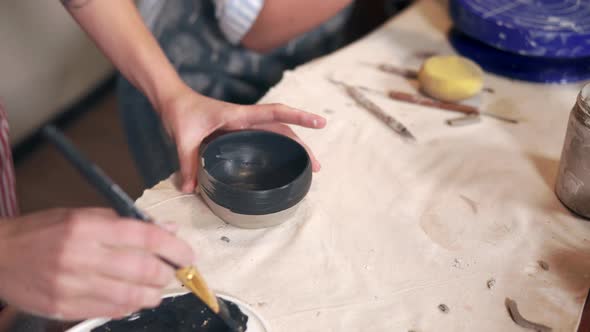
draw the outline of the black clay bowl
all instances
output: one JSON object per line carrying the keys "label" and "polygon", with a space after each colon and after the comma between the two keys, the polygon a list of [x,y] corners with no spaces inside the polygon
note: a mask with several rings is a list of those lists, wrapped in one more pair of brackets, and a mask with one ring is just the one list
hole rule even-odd
{"label": "black clay bowl", "polygon": [[311,161],[304,148],[298,143],[288,137],[269,132],[248,130],[229,133],[218,137],[205,144],[200,151],[201,160],[198,173],[199,187],[203,197],[213,212],[223,220],[238,227],[247,228],[262,228],[277,225],[289,219],[308,192],[312,181]]}

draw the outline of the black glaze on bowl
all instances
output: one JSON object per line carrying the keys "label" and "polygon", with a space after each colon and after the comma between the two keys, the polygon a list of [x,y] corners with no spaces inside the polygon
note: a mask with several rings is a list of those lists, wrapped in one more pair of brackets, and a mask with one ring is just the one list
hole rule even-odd
{"label": "black glaze on bowl", "polygon": [[214,315],[210,309],[199,299],[191,293],[164,299],[158,307],[153,309],[146,309],[121,320],[112,320],[103,325],[93,329],[92,332],[160,332],[164,331],[187,332],[241,332],[246,331],[248,316],[243,313],[236,304],[220,299],[225,302],[230,312],[230,316],[238,322],[236,322],[237,328],[233,331],[227,329],[226,325],[218,323],[222,320]]}
{"label": "black glaze on bowl", "polygon": [[208,196],[213,202],[238,214],[251,215],[264,215],[279,212],[295,206],[303,199],[309,190],[312,178],[311,162],[305,149],[298,143],[288,137],[265,131],[240,131],[226,134],[214,139],[202,148],[201,155],[204,166],[199,168],[198,180],[202,192]]}

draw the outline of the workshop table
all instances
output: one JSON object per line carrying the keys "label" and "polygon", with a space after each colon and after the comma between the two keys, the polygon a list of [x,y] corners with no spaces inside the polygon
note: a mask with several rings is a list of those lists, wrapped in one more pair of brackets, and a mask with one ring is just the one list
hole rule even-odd
{"label": "workshop table", "polygon": [[[556,331],[574,331],[579,322],[590,283],[590,223],[572,215],[556,198],[553,188],[569,112],[582,85],[538,85],[486,74],[487,92],[472,102],[487,111],[519,119],[519,124],[510,124],[486,117],[479,123],[461,127],[449,127],[444,122],[456,114],[390,100],[384,95],[390,88],[415,94],[417,84],[404,78],[378,71],[373,64],[386,63],[416,70],[427,53],[454,54],[445,36],[451,25],[444,1],[421,0],[370,35],[342,50],[286,73],[283,80],[264,97],[261,103],[280,102],[328,117],[328,127],[322,130],[294,128],[323,164],[322,172],[315,174],[312,188],[293,219],[277,227],[250,231],[229,226],[213,215],[199,195],[186,195],[176,189],[174,176],[144,193],[137,204],[158,219],[177,222],[180,226],[179,235],[194,245],[199,267],[213,288],[250,303],[276,331],[523,331],[510,319],[504,303],[507,297],[516,301],[524,318],[552,327]],[[417,139],[417,143],[407,143],[371,114],[358,106],[348,97],[342,87],[327,81],[329,77],[367,88],[366,95],[407,126]]]}
{"label": "workshop table", "polygon": [[[484,110],[519,119],[518,125],[484,117],[480,123],[462,127],[449,127],[444,121],[458,114],[390,100],[384,95],[390,88],[416,94],[416,82],[378,71],[373,64],[384,63],[417,70],[426,53],[454,54],[446,36],[451,24],[444,1],[420,1],[357,43],[285,74],[283,80],[264,97],[261,103],[280,102],[328,117],[328,127],[322,130],[294,129],[309,144],[324,167],[315,175],[311,189],[294,219],[271,229],[243,230],[225,224],[213,215],[199,196],[182,194],[175,188],[175,176],[146,191],[137,203],[158,219],[176,221],[180,226],[179,235],[195,246],[199,266],[214,288],[247,301],[268,321],[274,331],[522,331],[509,317],[504,299],[514,299],[525,318],[551,327],[556,331],[574,331],[578,325],[590,283],[590,223],[572,215],[556,198],[553,189],[569,113],[583,84],[539,85],[486,74],[486,86],[491,89],[474,101]],[[351,101],[342,87],[328,81],[329,77],[365,88],[366,95],[407,126],[418,142],[407,144],[377,118]]]}

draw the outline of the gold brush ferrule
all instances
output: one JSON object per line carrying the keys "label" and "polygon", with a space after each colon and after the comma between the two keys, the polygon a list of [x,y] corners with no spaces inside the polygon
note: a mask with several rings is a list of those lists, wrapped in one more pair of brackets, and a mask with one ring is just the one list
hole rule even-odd
{"label": "gold brush ferrule", "polygon": [[209,308],[217,314],[219,314],[220,310],[219,304],[215,295],[207,286],[204,279],[195,267],[189,266],[177,270],[176,275],[177,279],[187,288],[202,300],[206,304],[210,307]]}

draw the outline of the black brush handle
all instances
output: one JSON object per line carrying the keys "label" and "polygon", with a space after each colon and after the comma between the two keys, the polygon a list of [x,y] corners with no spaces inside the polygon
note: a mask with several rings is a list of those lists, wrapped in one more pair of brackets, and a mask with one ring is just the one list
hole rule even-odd
{"label": "black brush handle", "polygon": [[[73,166],[108,200],[115,211],[121,216],[135,219],[149,223],[153,223],[152,219],[136,207],[133,200],[96,165],[86,158],[57,128],[52,125],[47,125],[41,129],[42,135],[56,146],[56,147]],[[205,331],[245,331],[245,322],[242,323],[241,329],[237,327],[236,323],[231,316],[227,307],[223,301],[218,299],[221,311],[218,317],[197,295],[197,297],[204,307],[204,310],[210,311],[209,316],[213,319],[210,329],[205,329]],[[182,267],[161,256],[157,255],[159,259],[176,270],[182,269]]]}
{"label": "black brush handle", "polygon": [[[48,125],[42,128],[41,133],[44,137],[56,146],[56,147],[69,162],[101,193],[103,197],[109,201],[113,209],[122,217],[133,218],[144,222],[153,223],[152,219],[136,207],[133,200],[96,165],[89,161],[54,125]],[[162,256],[158,256],[159,259],[176,270],[182,268],[177,264],[172,262]]]}

